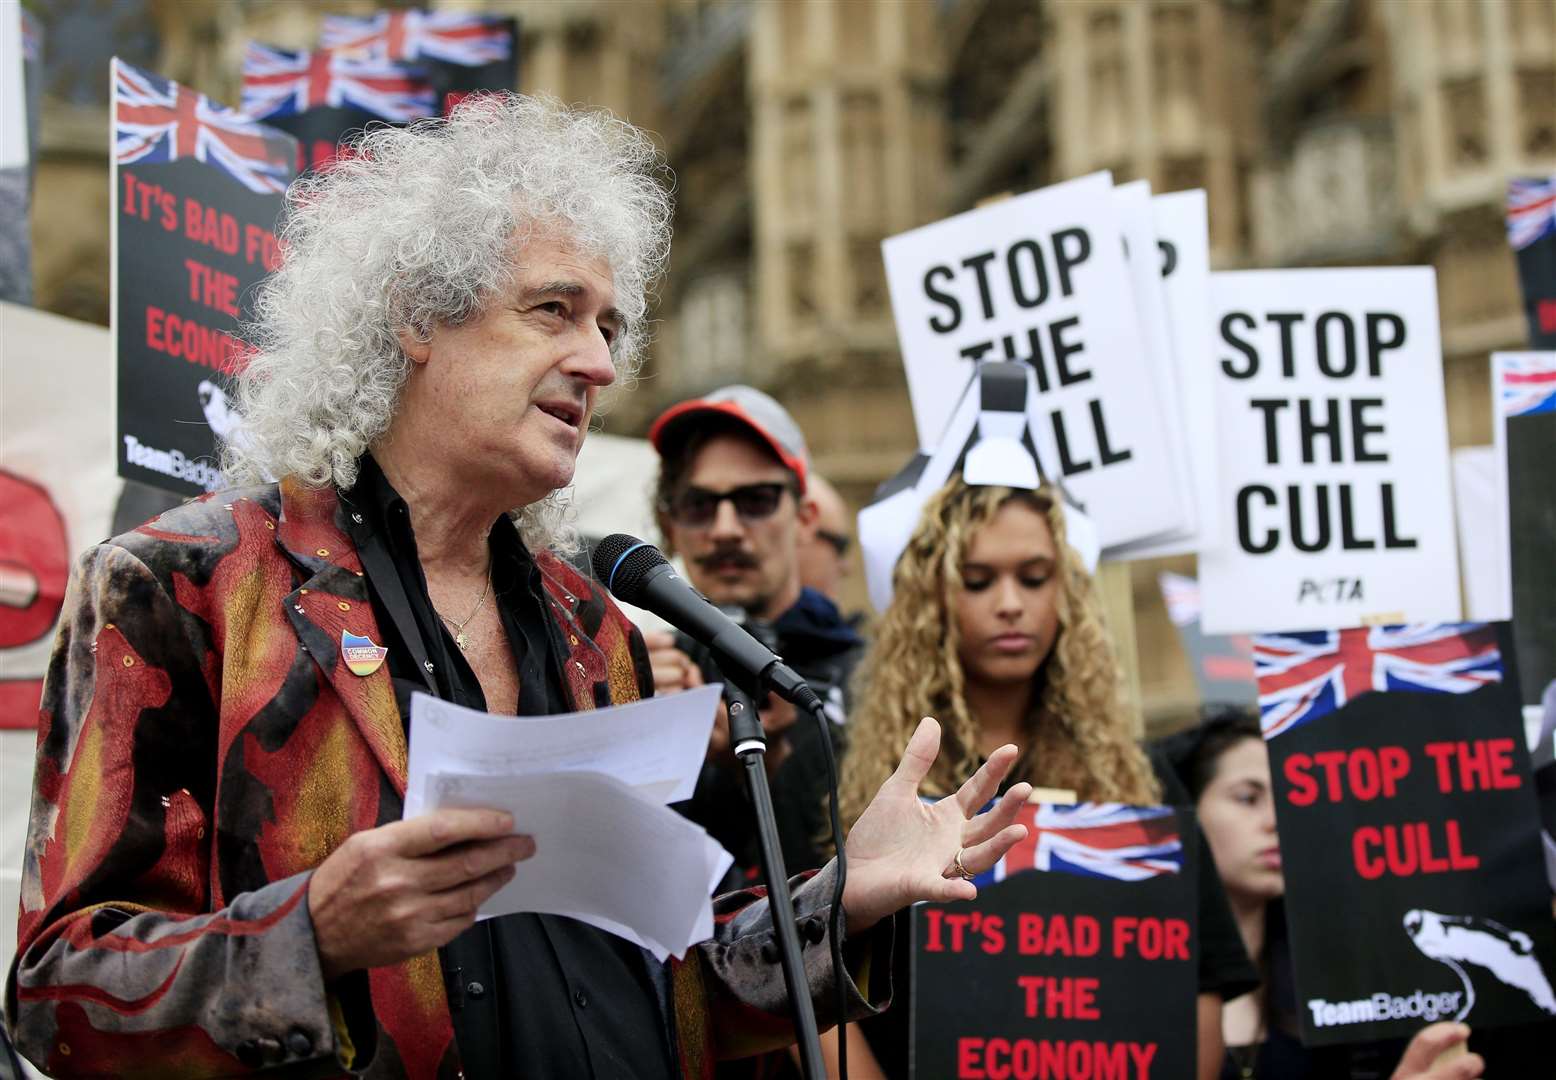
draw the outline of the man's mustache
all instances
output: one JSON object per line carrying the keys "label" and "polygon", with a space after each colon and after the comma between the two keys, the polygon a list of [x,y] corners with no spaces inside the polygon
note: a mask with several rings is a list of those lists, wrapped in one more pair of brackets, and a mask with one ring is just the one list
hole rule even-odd
{"label": "man's mustache", "polygon": [[749,553],[737,550],[722,550],[694,558],[694,562],[700,567],[711,569],[717,567],[733,567],[741,569],[755,569],[759,564],[755,557]]}

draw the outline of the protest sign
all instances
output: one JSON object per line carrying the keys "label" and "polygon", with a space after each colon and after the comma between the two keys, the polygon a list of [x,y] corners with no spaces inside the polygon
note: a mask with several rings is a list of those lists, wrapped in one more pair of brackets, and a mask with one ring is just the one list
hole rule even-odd
{"label": "protest sign", "polygon": [[1270,753],[1303,1042],[1316,1045],[1406,1037],[1433,1020],[1463,1020],[1478,1028],[1556,1018],[1556,943],[1541,856],[1538,811],[1505,639],[1495,624],[1420,625],[1260,636],[1254,640],[1262,722]]}
{"label": "protest sign", "polygon": [[1243,635],[1211,635],[1204,633],[1200,625],[1202,606],[1199,584],[1194,578],[1163,571],[1158,577],[1170,620],[1176,628],[1194,674],[1201,703],[1208,706],[1227,705],[1252,706],[1257,700],[1250,638]]}
{"label": "protest sign", "polygon": [[1184,812],[1165,807],[1126,807],[1116,804],[1030,805],[1021,819],[1030,833],[980,885],[976,901],[915,905],[911,959],[911,1072],[915,1078],[989,1078],[1018,1076],[1034,1080],[1166,1080],[1194,1075],[1197,974],[1196,833]]}
{"label": "protest sign", "polygon": [[250,42],[245,51],[242,69],[242,108],[245,113],[297,138],[302,157],[297,164],[300,169],[325,167],[335,159],[343,142],[372,123],[402,124],[438,112],[437,95],[421,69],[362,54],[333,51],[329,49],[290,51]]}
{"label": "protest sign", "polygon": [[1082,507],[1094,515],[1104,548],[1183,528],[1186,515],[1173,480],[1177,448],[1169,441],[1130,292],[1119,284],[1128,280],[1117,208],[1109,174],[1099,173],[1006,200],[886,239],[883,252],[920,444],[925,449],[937,446],[977,361],[1016,360],[1033,368],[1044,415],[1036,446],[1046,476],[1062,480]]}
{"label": "protest sign", "polygon": [[113,64],[115,124],[112,320],[115,348],[118,475],[191,495],[217,489],[222,481],[215,458],[215,441],[228,435],[234,419],[227,400],[230,376],[241,369],[246,348],[237,334],[253,300],[253,287],[279,263],[280,251],[274,232],[286,185],[295,173],[296,141],[186,88],[115,60]]}
{"label": "protest sign", "polygon": [[451,102],[481,90],[509,90],[517,88],[517,19],[474,12],[407,10],[377,13],[371,16],[325,15],[321,29],[321,46],[342,53],[362,54],[377,60],[416,65],[424,74],[441,109],[446,113]]}
{"label": "protest sign", "polygon": [[36,17],[16,3],[0,7],[0,299],[26,304],[32,301],[31,217],[30,212],[33,165],[37,154],[41,65],[41,31]]}
{"label": "protest sign", "polygon": [[1507,542],[1506,568],[1521,686],[1521,700],[1527,704],[1539,703],[1546,687],[1556,680],[1556,485],[1552,482],[1551,462],[1556,460],[1556,352],[1493,353],[1494,436]]}
{"label": "protest sign", "polygon": [[1455,512],[1466,619],[1479,622],[1506,621],[1512,617],[1508,583],[1505,491],[1501,491],[1501,473],[1495,448],[1491,446],[1459,447],[1452,452]]}
{"label": "protest sign", "polygon": [[35,729],[42,688],[73,559],[85,547],[110,535],[114,501],[122,485],[115,475],[111,385],[112,347],[109,332],[102,327],[0,302],[6,361],[0,368],[0,729]]}
{"label": "protest sign", "polygon": [[[1133,300],[1166,438],[1173,451],[1173,482],[1183,514],[1183,525],[1178,529],[1142,543],[1148,545],[1166,542],[1191,542],[1199,533],[1190,458],[1186,450],[1183,414],[1165,284],[1149,181],[1140,180],[1115,186],[1114,196],[1119,215]],[[1121,552],[1110,550],[1110,557],[1133,557],[1134,543]]]}
{"label": "protest sign", "polygon": [[1171,343],[1172,369],[1182,420],[1184,456],[1190,474],[1189,501],[1197,525],[1194,532],[1178,539],[1145,540],[1108,553],[1114,559],[1156,558],[1201,551],[1217,542],[1221,529],[1220,501],[1218,497],[1217,443],[1209,287],[1208,217],[1205,191],[1198,189],[1154,196],[1151,201]]}
{"label": "protest sign", "polygon": [[1428,268],[1251,271],[1211,275],[1222,538],[1199,560],[1206,633],[1238,633],[1459,619],[1460,607],[1434,273]]}
{"label": "protest sign", "polygon": [[1514,250],[1531,345],[1539,349],[1556,348],[1556,174],[1539,177],[1515,178],[1509,181],[1506,204],[1506,220],[1509,242]]}

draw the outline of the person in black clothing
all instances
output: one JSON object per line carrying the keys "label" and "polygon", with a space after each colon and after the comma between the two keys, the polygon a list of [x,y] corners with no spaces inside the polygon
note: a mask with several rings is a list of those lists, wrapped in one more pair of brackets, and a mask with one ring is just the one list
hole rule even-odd
{"label": "person in black clothing", "polygon": [[1232,708],[1212,714],[1203,725],[1157,742],[1152,753],[1169,787],[1194,807],[1210,844],[1210,860],[1225,887],[1244,944],[1264,974],[1261,989],[1225,1004],[1222,1021],[1226,1053],[1220,1080],[1369,1080],[1392,1071],[1393,1080],[1465,1080],[1480,1075],[1486,1062],[1473,1052],[1436,1065],[1440,1053],[1467,1040],[1470,1030],[1463,1024],[1439,1023],[1425,1028],[1407,1045],[1401,1040],[1312,1049],[1302,1047],[1290,944],[1283,911],[1284,883],[1268,755],[1256,716]]}
{"label": "person in black clothing", "polygon": [[[256,297],[255,349],[238,381],[244,431],[226,449],[224,472],[243,487],[195,500],[85,553],[73,573],[45,694],[17,944],[4,1001],[9,1037],[51,1076],[367,1076],[389,1080],[513,1077],[708,1077],[716,1060],[754,1055],[794,1041],[766,899],[753,891],[712,899],[713,935],[663,963],[599,928],[523,912],[477,923],[479,908],[513,877],[546,872],[524,821],[490,808],[438,808],[405,820],[409,693],[415,690],[507,717],[630,703],[652,689],[643,638],[601,588],[563,562],[572,538],[555,493],[569,485],[599,394],[638,358],[649,288],[667,256],[670,202],[652,140],[609,115],[513,94],[468,98],[443,119],[365,132],[355,156],[292,187],[285,226],[286,258]],[[893,912],[919,899],[971,899],[957,867],[988,868],[1022,836],[1015,789],[994,815],[970,816],[1000,786],[1015,751],[1007,747],[954,799],[925,812],[916,791],[939,746],[935,723],[921,723],[900,769],[850,837],[840,911],[832,907],[836,865],[792,884],[807,986],[825,1025],[840,1007],[859,1017],[883,1005]]]}
{"label": "person in black clothing", "polygon": [[[865,644],[826,595],[800,584],[798,550],[816,529],[820,510],[808,494],[809,464],[804,439],[790,415],[769,396],[747,386],[731,386],[671,407],[652,425],[649,437],[663,459],[654,499],[667,549],[683,558],[689,581],[715,604],[723,605],[810,683],[825,703],[831,724],[825,736],[810,717],[797,717],[791,705],[773,698],[760,704],[769,743],[766,760],[785,865],[791,873],[813,868],[824,862],[817,840],[826,830],[825,797],[828,787],[823,738],[838,739],[847,710],[846,686]],[[721,719],[693,798],[679,809],[706,829],[735,856],[738,884],[756,883],[760,872],[755,819]],[[652,632],[647,637],[658,692],[666,693],[720,677],[706,651],[683,636]]]}

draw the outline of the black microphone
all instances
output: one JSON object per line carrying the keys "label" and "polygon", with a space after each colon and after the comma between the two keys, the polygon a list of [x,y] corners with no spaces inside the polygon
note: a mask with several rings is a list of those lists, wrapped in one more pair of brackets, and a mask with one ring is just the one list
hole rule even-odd
{"label": "black microphone", "polygon": [[598,543],[591,558],[595,576],[620,600],[658,615],[711,650],[722,671],[754,696],[768,689],[805,710],[820,708],[819,698],[804,680],[769,649],[710,602],[680,576],[656,547],[629,534],[612,534]]}

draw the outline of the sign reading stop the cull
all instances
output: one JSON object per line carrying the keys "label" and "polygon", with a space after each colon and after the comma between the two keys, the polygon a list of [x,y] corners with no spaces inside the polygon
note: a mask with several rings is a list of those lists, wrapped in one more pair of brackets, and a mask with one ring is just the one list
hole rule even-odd
{"label": "sign reading stop the cull", "polygon": [[1204,629],[1211,634],[1344,627],[1383,623],[1458,621],[1460,605],[1434,272],[1428,268],[1247,271],[1211,275],[1219,462],[1220,543],[1200,557]]}
{"label": "sign reading stop the cull", "polygon": [[1034,369],[1042,420],[1034,434],[1046,479],[1061,482],[1096,522],[1103,548],[1183,529],[1190,523],[1176,477],[1182,448],[1172,437],[1141,331],[1125,259],[1119,214],[1109,173],[1099,173],[1022,195],[887,239],[882,250],[921,448],[937,446],[977,362],[1018,361]]}

